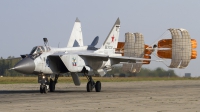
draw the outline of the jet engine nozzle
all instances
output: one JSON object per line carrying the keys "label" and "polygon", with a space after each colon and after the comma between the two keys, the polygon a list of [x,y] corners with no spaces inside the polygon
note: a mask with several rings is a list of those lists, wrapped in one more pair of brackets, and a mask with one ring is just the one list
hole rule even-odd
{"label": "jet engine nozzle", "polygon": [[18,72],[26,74],[30,74],[34,72],[35,68],[35,65],[34,60],[28,57],[24,58],[15,65],[13,69],[12,67],[12,69]]}

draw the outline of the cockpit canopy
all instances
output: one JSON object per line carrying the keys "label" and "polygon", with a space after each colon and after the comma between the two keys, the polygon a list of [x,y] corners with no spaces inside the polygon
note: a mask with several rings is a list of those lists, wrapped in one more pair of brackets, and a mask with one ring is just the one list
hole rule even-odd
{"label": "cockpit canopy", "polygon": [[47,46],[47,50],[46,47],[42,46],[37,46],[33,47],[33,48],[30,53],[30,55],[41,54],[44,52],[46,52],[50,50],[49,46],[48,48]]}

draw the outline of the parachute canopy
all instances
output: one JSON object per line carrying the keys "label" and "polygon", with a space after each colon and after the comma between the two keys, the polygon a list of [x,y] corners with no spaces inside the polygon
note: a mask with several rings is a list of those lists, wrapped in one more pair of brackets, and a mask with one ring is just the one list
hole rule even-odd
{"label": "parachute canopy", "polygon": [[[195,39],[191,39],[189,34],[187,30],[183,29],[167,29],[170,31],[172,39],[163,39],[159,41],[158,40],[158,45],[157,56],[161,58],[170,59],[171,59],[171,64],[168,66],[171,68],[183,68],[187,67],[191,59],[196,59],[197,55],[197,51],[194,49],[197,48],[197,41]],[[161,49],[164,48],[166,49]]]}

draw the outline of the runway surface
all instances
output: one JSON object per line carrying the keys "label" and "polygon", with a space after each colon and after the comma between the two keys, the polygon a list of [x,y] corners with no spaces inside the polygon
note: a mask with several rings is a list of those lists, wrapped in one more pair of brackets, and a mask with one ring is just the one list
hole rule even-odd
{"label": "runway surface", "polygon": [[97,112],[105,112],[109,111],[118,112],[124,111],[131,112],[129,111],[138,112],[200,112],[200,81],[188,80],[186,81],[147,81],[125,82],[102,82],[102,92],[86,92],[86,83],[82,83],[82,85],[78,87],[71,83],[58,83],[56,86],[56,92],[45,94],[39,93],[39,84],[0,84],[0,111],[5,112],[9,111],[16,112],[30,111],[29,112],[39,111],[68,112],[66,111],[75,112],[90,112],[88,111]]}

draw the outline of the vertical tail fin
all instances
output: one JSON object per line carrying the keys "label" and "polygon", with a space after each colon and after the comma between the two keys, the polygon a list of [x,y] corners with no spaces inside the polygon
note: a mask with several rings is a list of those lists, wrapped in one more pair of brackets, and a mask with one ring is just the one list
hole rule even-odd
{"label": "vertical tail fin", "polygon": [[79,19],[77,18],[76,18],[73,29],[71,33],[71,35],[69,39],[67,47],[74,47],[83,46],[83,40],[81,27],[81,23]]}
{"label": "vertical tail fin", "polygon": [[118,18],[115,23],[108,35],[101,48],[102,49],[113,49],[117,48],[118,41],[119,35],[120,23],[120,19]]}

